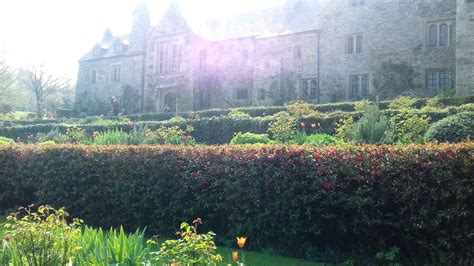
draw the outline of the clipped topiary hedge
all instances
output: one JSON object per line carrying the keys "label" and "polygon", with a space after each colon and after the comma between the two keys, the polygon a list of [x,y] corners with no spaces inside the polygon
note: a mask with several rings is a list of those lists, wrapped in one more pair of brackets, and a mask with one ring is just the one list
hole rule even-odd
{"label": "clipped topiary hedge", "polygon": [[474,142],[447,145],[371,146],[312,147],[306,146],[220,147],[76,146],[30,146],[0,146],[0,206],[2,210],[32,203],[47,203],[57,207],[65,206],[75,216],[84,218],[87,224],[106,227],[123,225],[129,229],[146,226],[150,233],[170,234],[176,231],[176,224],[199,217],[205,221],[203,230],[214,230],[221,241],[233,241],[237,235],[249,236],[249,248],[271,248],[287,254],[322,257],[326,254],[336,254],[339,260],[353,253],[372,258],[376,252],[398,247],[407,264],[459,264],[460,260],[474,257],[473,235],[474,205]]}
{"label": "clipped topiary hedge", "polygon": [[450,116],[449,116],[433,124],[425,134],[425,140],[429,141],[450,142],[459,142],[464,141],[469,138],[472,139],[474,136],[474,112],[464,112]]}
{"label": "clipped topiary hedge", "polygon": [[[64,134],[68,128],[75,126],[83,128],[87,134],[91,134],[96,131],[98,132],[116,129],[121,129],[128,132],[135,125],[145,124],[149,128],[154,130],[162,126],[179,126],[184,129],[189,125],[193,126],[195,130],[193,131],[192,136],[198,143],[212,145],[229,143],[236,133],[241,132],[250,132],[258,134],[266,134],[269,124],[274,118],[274,116],[242,118],[234,118],[226,116],[217,116],[215,117],[207,117],[174,122],[170,121],[153,121],[133,123],[120,123],[109,125],[86,124],[82,125],[56,124],[43,124],[24,126],[0,127],[0,136],[3,136],[15,139],[19,137],[24,140],[28,135],[41,133],[45,134],[56,128]],[[309,117],[305,117],[299,120],[308,125],[320,123],[323,131],[318,133],[333,134],[337,122],[346,115],[350,115],[356,118],[360,116],[359,112],[335,112]],[[447,111],[439,112],[419,112],[419,114],[425,114],[431,118],[431,121],[437,121],[449,115]],[[398,111],[383,111],[388,114],[395,113]],[[307,133],[313,133],[310,129]]]}

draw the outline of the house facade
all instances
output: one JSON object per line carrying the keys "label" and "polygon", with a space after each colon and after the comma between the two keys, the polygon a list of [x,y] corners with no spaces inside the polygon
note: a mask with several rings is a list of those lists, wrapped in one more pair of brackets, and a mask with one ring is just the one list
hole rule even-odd
{"label": "house facade", "polygon": [[458,95],[474,95],[474,0],[337,0],[321,3],[317,0],[288,0],[284,6],[251,13],[207,21],[201,25],[190,25],[182,14],[179,5],[173,2],[157,26],[151,26],[147,7],[141,4],[135,9],[132,31],[128,36],[114,36],[107,30],[102,40],[80,60],[76,99],[76,110],[90,114],[103,113],[111,108],[111,101],[119,102],[126,113],[155,112],[181,112],[214,108],[279,104],[298,99],[319,103],[353,100],[385,95],[389,97],[406,92],[408,86],[420,95],[429,96],[454,88]]}

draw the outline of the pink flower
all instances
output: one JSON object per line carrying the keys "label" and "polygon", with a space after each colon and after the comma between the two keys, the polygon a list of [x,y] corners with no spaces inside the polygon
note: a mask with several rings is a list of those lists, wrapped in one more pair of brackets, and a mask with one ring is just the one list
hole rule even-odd
{"label": "pink flower", "polygon": [[334,186],[332,183],[328,182],[324,182],[323,184],[323,188],[326,190],[331,190],[335,187]]}
{"label": "pink flower", "polygon": [[304,128],[305,127],[305,123],[303,122],[299,124],[301,125],[300,126]]}

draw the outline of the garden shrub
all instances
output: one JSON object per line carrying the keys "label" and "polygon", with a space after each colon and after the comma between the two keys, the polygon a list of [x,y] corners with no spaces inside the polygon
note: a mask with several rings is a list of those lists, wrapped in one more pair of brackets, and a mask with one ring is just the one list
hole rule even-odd
{"label": "garden shrub", "polygon": [[304,117],[307,116],[314,116],[318,115],[318,112],[314,110],[312,106],[308,103],[304,101],[294,101],[287,105],[286,108],[288,113],[298,118]]}
{"label": "garden shrub", "polygon": [[267,134],[256,134],[248,132],[244,133],[238,132],[231,141],[231,144],[236,144],[234,145],[243,144],[267,144],[272,143],[272,141],[268,136]]}
{"label": "garden shrub", "polygon": [[231,118],[238,119],[248,119],[252,117],[248,114],[241,111],[237,109],[233,109],[229,112],[228,116]]}
{"label": "garden shrub", "polygon": [[435,144],[396,146],[323,146],[319,147],[278,145],[272,146],[229,146],[203,147],[181,146],[94,146],[74,145],[48,146],[18,145],[0,147],[0,206],[1,210],[31,203],[50,203],[55,206],[64,206],[91,226],[114,227],[124,226],[125,230],[148,227],[148,234],[167,234],[176,231],[175,225],[199,217],[206,221],[201,229],[215,232],[222,242],[233,241],[237,235],[249,236],[249,249],[271,248],[281,253],[299,256],[308,255],[317,259],[332,249],[340,259],[352,257],[357,263],[358,257],[354,253],[373,259],[376,252],[398,247],[403,264],[440,264],[441,258],[449,265],[460,264],[460,259],[473,258],[472,225],[474,218],[472,203],[474,187],[473,172],[474,142],[454,144]]}
{"label": "garden shrub", "polygon": [[183,222],[180,227],[180,231],[176,233],[181,238],[177,240],[167,240],[163,243],[158,251],[152,253],[152,262],[159,263],[163,265],[216,265],[223,260],[222,259],[221,255],[217,254],[217,247],[214,241],[215,233],[209,232],[206,234],[198,234],[197,226],[201,224],[201,219],[199,218],[193,221],[193,225]]}
{"label": "garden shrub", "polygon": [[305,138],[305,144],[315,145],[319,146],[337,144],[342,144],[343,142],[335,137],[332,136],[327,134],[312,134],[314,135],[310,135]]}
{"label": "garden shrub", "polygon": [[417,98],[406,96],[400,96],[396,98],[388,104],[388,109],[393,110],[398,110],[409,109],[413,108],[416,103],[418,100]]}
{"label": "garden shrub", "polygon": [[15,141],[14,140],[9,138],[3,137],[0,136],[0,144],[15,144]]}
{"label": "garden shrub", "polygon": [[386,133],[390,127],[390,120],[381,112],[376,104],[369,104],[364,107],[362,117],[348,128],[345,134],[347,134],[347,138],[354,144],[380,144],[385,141]]}
{"label": "garden shrub", "polygon": [[274,120],[269,123],[268,131],[272,136],[275,140],[281,143],[285,143],[289,141],[293,138],[296,133],[296,124],[297,120],[288,113],[286,112],[281,112],[274,115]]}
{"label": "garden shrub", "polygon": [[387,138],[391,139],[392,142],[400,143],[404,144],[413,143],[422,143],[424,140],[424,135],[430,127],[430,118],[425,115],[419,115],[415,113],[411,112],[405,110],[393,115],[390,119],[391,125]]}
{"label": "garden shrub", "polygon": [[453,142],[461,142],[470,139],[474,136],[474,112],[465,112],[450,116],[435,123],[431,125],[431,126],[424,136],[426,141]]}
{"label": "garden shrub", "polygon": [[82,221],[75,218],[70,224],[67,220],[69,215],[64,209],[60,209],[56,210],[49,206],[40,206],[36,211],[30,206],[27,208],[21,208],[18,213],[14,213],[8,216],[3,230],[4,240],[2,253],[6,253],[2,258],[2,265],[10,265],[9,262],[13,265],[36,265],[40,266],[57,265],[66,265],[74,256],[78,249],[76,240],[80,236],[81,232],[80,228]]}

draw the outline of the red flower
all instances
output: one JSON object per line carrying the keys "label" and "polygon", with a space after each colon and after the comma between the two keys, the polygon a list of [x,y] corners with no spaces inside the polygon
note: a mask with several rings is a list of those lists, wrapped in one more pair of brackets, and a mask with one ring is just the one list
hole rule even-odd
{"label": "red flower", "polygon": [[4,239],[7,243],[8,242],[11,240],[11,237],[7,236],[5,236]]}

